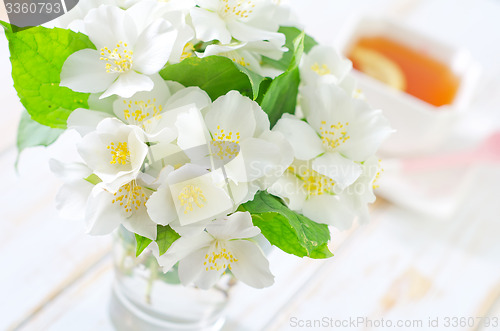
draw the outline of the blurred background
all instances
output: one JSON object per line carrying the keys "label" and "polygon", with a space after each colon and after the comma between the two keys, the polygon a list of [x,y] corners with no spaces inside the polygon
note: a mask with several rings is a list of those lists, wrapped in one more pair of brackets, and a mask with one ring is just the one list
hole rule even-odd
{"label": "blurred background", "polygon": [[[303,260],[275,251],[271,257],[271,268],[276,277],[276,286],[260,291],[239,284],[234,290],[226,330],[284,330],[307,329],[308,322],[321,321],[337,329],[362,330],[404,329],[413,330],[497,330],[500,326],[500,125],[500,0],[281,0],[282,4],[291,6],[308,33],[324,44],[334,46],[346,56],[350,56],[357,41],[366,34],[394,38],[403,46],[412,46],[421,55],[437,58],[458,78],[458,89],[446,106],[432,106],[393,88],[394,79],[386,79],[385,84],[357,73],[360,88],[368,102],[383,109],[398,131],[396,138],[384,145],[381,154],[384,171],[378,185],[378,200],[372,207],[372,223],[341,233],[334,232],[331,246],[336,256],[328,261]],[[0,31],[0,180],[2,187],[0,194],[0,294],[0,330],[113,330],[106,311],[114,272],[110,255],[111,238],[85,236],[83,224],[60,219],[55,209],[54,198],[61,183],[48,169],[48,159],[69,150],[74,137],[69,133],[49,148],[39,147],[27,150],[21,155],[17,173],[14,167],[16,160],[16,131],[22,108],[12,87],[7,42]],[[356,324],[345,323],[353,320],[361,322]]]}

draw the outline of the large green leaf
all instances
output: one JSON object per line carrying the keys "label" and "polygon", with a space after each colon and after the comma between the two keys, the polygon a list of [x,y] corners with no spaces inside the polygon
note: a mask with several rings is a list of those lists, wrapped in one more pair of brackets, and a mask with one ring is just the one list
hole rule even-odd
{"label": "large green leaf", "polygon": [[95,48],[86,35],[68,30],[55,28],[49,29],[40,26],[21,31],[15,33],[10,31],[5,27],[10,49],[14,86],[22,103],[30,115],[32,119],[44,125],[56,128],[66,128],[66,122],[69,115],[75,108],[88,108],[87,101],[89,94],[78,93],[64,87],[59,87],[61,69],[68,56],[77,51],[86,48]]}
{"label": "large green leaf", "polygon": [[166,80],[171,80],[176,81],[185,86],[198,86],[209,94],[212,100],[214,100],[232,90],[236,90],[246,96],[253,97],[253,89],[249,76],[241,71],[232,60],[219,56],[210,56],[203,58],[198,58],[194,57],[188,58],[177,64],[168,65],[160,71],[160,75]]}
{"label": "large green leaf", "polygon": [[254,225],[260,228],[262,233],[271,243],[287,253],[302,257],[306,256],[317,259],[327,258],[334,255],[328,249],[327,244],[330,239],[330,233],[327,225],[316,223],[306,217],[291,210],[282,203],[280,199],[265,192],[259,192],[252,201],[240,206],[240,210],[251,212]]}
{"label": "large green leaf", "polygon": [[304,40],[305,34],[302,32],[295,40],[293,44],[294,52],[287,71],[282,74],[272,81],[263,98],[261,104],[262,109],[268,114],[271,125],[272,128],[285,112],[286,113],[294,114],[295,112],[297,101],[298,90],[300,82],[300,74],[298,66],[304,51]]}
{"label": "large green leaf", "polygon": [[[64,130],[51,128],[40,124],[37,122],[31,119],[30,115],[24,110],[19,123],[17,135],[17,140],[18,158],[23,150],[29,147],[42,146],[48,146],[54,142],[60,135]],[[17,159],[16,164],[17,166]]]}
{"label": "large green leaf", "polygon": [[[268,64],[276,68],[284,71],[288,69],[294,55],[294,41],[301,35],[302,31],[294,27],[280,27],[279,32],[285,34],[286,38],[286,42],[285,46],[289,49],[283,56],[280,60],[275,60],[265,57],[262,58],[263,63]],[[304,50],[307,54],[314,46],[318,44],[313,38],[306,34],[304,37]]]}

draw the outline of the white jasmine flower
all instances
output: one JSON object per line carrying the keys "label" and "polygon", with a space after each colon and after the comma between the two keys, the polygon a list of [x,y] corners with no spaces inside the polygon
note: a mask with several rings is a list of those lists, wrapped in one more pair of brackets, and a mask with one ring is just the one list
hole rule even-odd
{"label": "white jasmine flower", "polygon": [[147,21],[148,17],[137,17],[151,6],[150,1],[142,1],[125,11],[116,7],[104,5],[90,11],[84,20],[85,31],[98,50],[83,49],[69,56],[63,66],[61,74],[61,86],[65,86],[79,92],[103,93],[101,99],[115,94],[127,98],[139,91],[150,91],[155,85],[149,76],[157,73],[166,64],[177,36],[177,32],[170,23],[163,19]]}
{"label": "white jasmine flower", "polygon": [[59,211],[61,216],[66,219],[82,219],[84,218],[88,197],[95,186],[85,179],[92,174],[92,170],[88,168],[85,164],[79,163],[70,163],[66,164],[54,159],[50,159],[49,165],[52,172],[64,182],[56,197],[56,207]]}
{"label": "white jasmine flower", "polygon": [[326,46],[317,45],[312,48],[308,54],[304,54],[301,62],[300,69],[301,81],[308,85],[312,85],[327,84],[331,83],[339,85],[346,77],[352,68],[352,63],[351,61],[340,56],[340,55],[334,48]]}
{"label": "white jasmine flower", "polygon": [[[187,113],[178,117],[176,124],[179,133],[178,144],[183,150],[188,150],[198,146],[209,146],[210,155],[211,157],[209,166],[223,169],[227,178],[237,185],[241,183],[248,183],[242,186],[234,188],[239,203],[251,199],[257,190],[281,174],[293,160],[292,150],[282,135],[270,131],[270,123],[267,115],[257,103],[235,91],[230,91],[229,93],[219,98],[208,108],[204,112],[204,118],[200,119],[196,113]],[[249,195],[245,196],[243,188],[248,186]]]}
{"label": "white jasmine flower", "polygon": [[175,82],[166,82],[158,75],[153,75],[152,79],[154,83],[154,87],[152,91],[146,92],[139,92],[129,99],[117,98],[108,107],[113,110],[108,112],[84,109],[77,109],[71,113],[68,119],[68,128],[77,130],[83,136],[95,130],[98,124],[105,118],[112,117],[116,117],[126,124],[132,125],[136,126],[142,130],[148,142],[163,142],[169,143],[177,137],[177,130],[174,124],[177,114],[190,107],[195,107],[198,109],[202,109],[208,106],[211,102],[210,98],[207,93],[197,87],[190,87],[186,88],[180,84]]}
{"label": "white jasmine flower", "polygon": [[192,0],[178,0],[162,1],[140,0],[145,2],[141,6],[142,12],[131,12],[132,17],[134,17],[137,25],[144,30],[149,22],[159,19],[164,19],[170,23],[177,32],[177,35],[172,44],[172,49],[168,58],[168,63],[179,63],[183,56],[187,56],[190,47],[195,46],[190,41],[194,40],[195,34],[194,30],[187,21],[188,19],[189,10],[195,6],[194,1]]}
{"label": "white jasmine flower", "polygon": [[212,219],[230,212],[237,208],[230,196],[225,185],[221,171],[210,172],[203,167],[193,164],[186,164],[174,171],[172,167],[168,167],[161,172],[158,189],[151,197],[147,203],[148,212],[151,218],[157,223],[163,225],[167,225],[172,223],[179,224],[183,226]]}
{"label": "white jasmine flower", "polygon": [[206,227],[206,231],[201,231],[184,236],[175,241],[165,254],[158,256],[157,246],[152,245],[159,263],[166,273],[179,261],[179,277],[184,286],[193,283],[201,289],[207,289],[214,285],[224,272],[229,269],[235,277],[250,286],[257,288],[262,288],[270,286],[274,283],[274,278],[269,269],[269,262],[258,245],[253,241],[260,233],[260,229],[252,225],[250,213],[237,212],[229,216],[223,217],[209,223]]}
{"label": "white jasmine flower", "polygon": [[343,89],[332,84],[324,84],[317,86],[306,86],[301,88],[301,97],[300,102],[308,123],[304,122],[293,116],[285,114],[276,125],[273,130],[283,133],[293,147],[295,158],[299,160],[310,161],[312,169],[318,173],[331,179],[339,189],[343,189],[354,183],[361,174],[362,169],[359,163],[364,161],[374,154],[382,142],[392,131],[387,120],[382,114],[380,110],[372,110],[363,100],[351,98]]}
{"label": "white jasmine flower", "polygon": [[130,231],[154,240],[156,239],[157,228],[157,224],[150,219],[147,212],[146,204],[151,195],[154,191],[151,187],[150,179],[146,181],[146,176],[141,176],[124,184],[115,192],[109,191],[104,183],[97,184],[92,191],[88,200],[85,218],[87,222],[88,233],[92,235],[103,235],[108,234],[115,230],[120,224]]}
{"label": "white jasmine flower", "polygon": [[225,45],[230,44],[233,38],[241,42],[267,41],[276,48],[281,48],[285,42],[285,36],[277,32],[279,28],[279,23],[272,19],[272,15],[275,11],[276,5],[267,0],[196,0],[196,4],[200,7],[191,9],[191,16],[193,24],[195,28],[197,38],[204,41],[218,40]]}
{"label": "white jasmine flower", "polygon": [[136,179],[139,173],[148,152],[148,147],[144,142],[144,138],[138,130],[132,126],[125,125],[116,119],[108,118],[101,121],[98,125],[95,131],[86,135],[78,145],[78,151],[83,159],[89,167],[106,185],[108,190],[115,191],[124,184]]}
{"label": "white jasmine flower", "polygon": [[[52,159],[50,165],[52,171],[65,182],[58,193],[56,199],[56,203],[62,217],[69,219],[85,219],[88,233],[94,235],[102,235],[109,234],[121,224],[131,231],[152,239],[156,239],[156,224],[148,216],[145,204],[153,192],[152,188],[156,186],[148,176],[143,175],[123,185],[114,193],[108,190],[104,183],[93,184],[87,179],[92,175],[92,171],[86,166],[79,163],[65,164]],[[149,184],[145,183],[147,178]]]}
{"label": "white jasmine flower", "polygon": [[281,178],[268,189],[270,193],[283,198],[289,208],[300,213],[316,222],[332,225],[341,230],[349,229],[356,217],[362,222],[366,222],[368,218],[368,203],[372,203],[376,200],[373,192],[374,184],[379,175],[380,169],[379,163],[375,157],[371,157],[361,165],[362,173],[354,183],[345,189],[339,189],[332,179],[315,171],[309,162],[296,160]]}
{"label": "white jasmine flower", "polygon": [[155,86],[153,90],[149,92],[139,92],[132,97],[127,99],[119,98],[113,103],[113,111],[116,116],[125,123],[137,126],[141,128],[150,142],[158,141],[165,142],[170,142],[177,137],[176,128],[174,124],[176,115],[192,107],[198,109],[202,109],[206,107],[211,103],[211,99],[206,92],[197,87],[191,87],[185,88],[180,84],[173,82],[166,83],[160,76],[154,78]]}

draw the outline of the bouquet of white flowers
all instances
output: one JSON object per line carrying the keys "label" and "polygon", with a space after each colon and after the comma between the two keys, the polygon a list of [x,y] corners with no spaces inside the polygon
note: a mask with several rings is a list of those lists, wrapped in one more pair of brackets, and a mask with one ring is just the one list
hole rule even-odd
{"label": "bouquet of white flowers", "polygon": [[28,136],[31,145],[49,145],[65,130],[75,130],[82,136],[77,147],[81,159],[71,164],[51,160],[51,169],[66,181],[55,202],[65,218],[85,218],[90,235],[105,235],[122,226],[135,235],[137,257],[146,249],[151,250],[166,273],[174,267],[183,285],[193,284],[202,289],[210,288],[226,271],[250,286],[261,288],[273,285],[274,279],[261,246],[269,243],[289,254],[317,259],[331,258],[329,225],[342,229],[349,228],[354,220],[366,221],[367,205],[375,200],[373,189],[380,170],[379,161],[374,155],[382,142],[392,131],[381,111],[370,108],[350,75],[352,65],[329,47],[320,46],[297,27],[289,10],[268,0],[104,0],[82,0],[74,9],[54,22],[54,29],[40,26],[19,30],[3,21],[9,44],[15,88],[26,111],[20,125],[20,147]]}

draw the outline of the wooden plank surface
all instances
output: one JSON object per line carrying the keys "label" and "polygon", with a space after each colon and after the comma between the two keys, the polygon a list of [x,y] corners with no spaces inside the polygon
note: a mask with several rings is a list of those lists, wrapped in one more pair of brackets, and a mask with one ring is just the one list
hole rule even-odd
{"label": "wooden plank surface", "polygon": [[[498,262],[500,254],[500,242],[497,237],[500,232],[500,206],[497,192],[500,184],[500,170],[498,166],[476,168],[477,184],[470,192],[474,192],[452,218],[446,222],[429,222],[427,218],[417,217],[393,206],[377,217],[377,221],[360,230],[352,240],[338,252],[335,263],[318,278],[316,282],[309,284],[287,309],[281,312],[280,317],[271,325],[271,329],[289,330],[292,317],[304,320],[330,317],[339,320],[361,317],[373,320],[386,320],[419,319],[427,323],[429,317],[438,318],[444,323],[445,317],[472,317],[487,316],[500,297],[500,266]],[[475,330],[477,327],[456,327],[452,330]],[[353,329],[364,330],[366,325],[361,325]]]}
{"label": "wooden plank surface", "polygon": [[61,184],[48,169],[49,158],[68,149],[67,144],[57,144],[47,149],[41,147],[28,150],[22,155],[17,173],[14,166],[17,155],[15,144],[16,131],[22,107],[12,86],[7,44],[2,31],[0,33],[0,112],[1,116],[0,129],[2,136],[0,140],[0,179],[2,190],[0,190],[0,262],[2,266],[0,276],[0,293],[9,300],[0,300],[0,330],[11,329],[24,324],[30,317],[44,309],[45,305],[60,294],[105,255],[110,251],[110,238],[85,236],[82,222],[72,222],[59,218],[54,203],[55,196]]}

